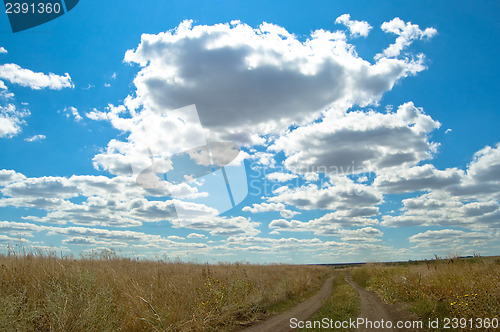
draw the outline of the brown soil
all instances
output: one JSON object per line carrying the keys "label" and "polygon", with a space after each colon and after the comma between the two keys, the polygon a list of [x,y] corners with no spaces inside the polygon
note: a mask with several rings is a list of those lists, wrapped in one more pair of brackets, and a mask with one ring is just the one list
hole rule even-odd
{"label": "brown soil", "polygon": [[319,292],[315,295],[307,300],[299,304],[290,310],[278,315],[269,318],[244,330],[246,332],[264,332],[268,331],[273,332],[282,332],[293,331],[290,327],[290,318],[296,318],[300,321],[304,321],[311,317],[315,312],[321,308],[324,303],[330,296],[332,288],[332,284],[334,276],[333,276],[326,280]]}
{"label": "brown soil", "polygon": [[[361,301],[361,312],[358,317],[374,323],[384,321],[386,327],[388,321],[392,322],[393,328],[360,328],[356,331],[420,331],[423,329],[403,328],[397,328],[396,325],[398,321],[406,322],[419,320],[416,316],[407,310],[404,306],[397,304],[385,304],[373,293],[364,289],[353,281],[350,276],[346,276],[346,280],[359,294]],[[290,319],[295,318],[299,321],[305,321],[311,317],[324,303],[330,296],[332,288],[332,283],[334,275],[324,282],[324,284],[318,293],[306,301],[301,303],[290,310],[281,314],[274,316],[243,330],[246,332],[283,332],[294,331],[290,327]]]}
{"label": "brown soil", "polygon": [[397,329],[396,325],[398,321],[404,322],[417,321],[418,318],[401,305],[395,304],[385,304],[373,293],[366,290],[357,284],[348,276],[346,276],[346,280],[352,287],[356,289],[359,294],[361,301],[361,312],[358,317],[364,318],[368,321],[374,322],[384,320],[384,322],[391,321],[393,328],[360,328],[356,330],[358,331],[421,331],[421,329],[404,328]]}

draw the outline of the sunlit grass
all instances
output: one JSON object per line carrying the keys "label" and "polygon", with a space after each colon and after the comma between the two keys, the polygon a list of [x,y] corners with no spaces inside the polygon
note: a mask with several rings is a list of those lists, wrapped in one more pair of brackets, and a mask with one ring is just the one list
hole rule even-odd
{"label": "sunlit grass", "polygon": [[488,258],[475,257],[467,259],[460,258],[438,259],[417,264],[394,266],[383,264],[370,264],[353,270],[353,276],[354,280],[365,287],[374,290],[385,302],[405,302],[409,304],[409,308],[422,319],[449,318],[462,318],[469,319],[498,317],[500,309],[500,259],[494,257]]}
{"label": "sunlit grass", "polygon": [[140,261],[111,256],[91,257],[84,259],[59,258],[52,254],[30,253],[23,252],[0,257],[0,331],[165,331],[230,330],[253,321],[288,303],[294,303],[317,291],[331,270],[318,266],[263,265],[235,264],[204,265],[178,262]]}

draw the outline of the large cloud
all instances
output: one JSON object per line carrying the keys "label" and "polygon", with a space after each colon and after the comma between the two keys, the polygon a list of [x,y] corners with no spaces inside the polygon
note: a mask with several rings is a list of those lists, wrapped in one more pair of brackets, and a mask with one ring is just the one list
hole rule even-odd
{"label": "large cloud", "polygon": [[143,35],[139,46],[125,54],[125,61],[139,64],[142,68],[134,81],[137,88],[136,97],[131,105],[156,112],[162,112],[193,104],[197,105],[203,125],[226,137],[244,141],[249,139],[248,133],[258,132],[262,134],[283,131],[293,122],[309,121],[318,116],[319,112],[335,103],[366,105],[376,103],[385,91],[389,91],[398,79],[423,70],[422,59],[412,60],[380,57],[374,65],[356,55],[353,45],[347,43],[344,32],[314,31],[306,41],[301,41],[281,27],[272,24],[264,23],[255,29],[241,22],[208,26],[193,26],[191,21],[185,21],[174,30],[154,35]]}
{"label": "large cloud", "polygon": [[422,110],[414,106],[411,101],[398,108],[397,112],[384,114],[375,112],[350,112],[346,114],[342,112],[329,111],[323,121],[310,124],[292,131],[286,135],[279,138],[271,148],[273,150],[284,151],[287,157],[285,164],[290,170],[301,173],[314,172],[321,172],[333,175],[354,174],[374,172],[378,173],[385,168],[404,165],[414,165],[423,160],[431,157],[438,145],[428,141],[428,134],[441,125],[426,114]]}

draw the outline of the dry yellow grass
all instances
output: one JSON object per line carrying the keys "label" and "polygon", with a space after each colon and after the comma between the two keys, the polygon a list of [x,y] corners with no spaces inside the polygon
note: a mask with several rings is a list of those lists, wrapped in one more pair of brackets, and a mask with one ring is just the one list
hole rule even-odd
{"label": "dry yellow grass", "polygon": [[57,258],[53,255],[18,254],[9,256],[0,256],[0,331],[167,331],[230,330],[241,324],[247,323],[288,302],[293,302],[313,293],[322,284],[330,270],[326,267],[310,266],[231,264],[209,265],[147,261],[139,261],[114,257],[105,257],[86,259]]}
{"label": "dry yellow grass", "polygon": [[446,259],[440,259],[414,264],[399,265],[371,264],[353,270],[353,277],[359,283],[376,292],[387,302],[405,302],[410,304],[410,309],[423,318],[462,318],[469,319],[498,317],[500,309],[500,259],[496,257],[489,257],[483,258],[476,257],[464,259],[460,258]]}

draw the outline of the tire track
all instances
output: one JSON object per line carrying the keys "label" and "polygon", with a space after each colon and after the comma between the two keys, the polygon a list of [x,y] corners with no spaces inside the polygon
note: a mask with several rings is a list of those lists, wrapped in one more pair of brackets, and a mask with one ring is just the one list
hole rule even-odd
{"label": "tire track", "polygon": [[360,286],[351,279],[350,275],[346,275],[345,280],[354,288],[355,288],[359,295],[361,300],[361,312],[358,317],[374,322],[379,322],[384,320],[384,322],[391,321],[393,328],[360,328],[356,331],[419,331],[416,329],[402,328],[398,329],[395,324],[399,321],[413,321],[418,320],[413,314],[409,312],[401,306],[395,305],[389,305],[384,303],[373,293],[366,290]]}
{"label": "tire track", "polygon": [[332,283],[335,276],[332,276],[326,280],[319,292],[312,297],[296,306],[290,310],[278,315],[269,318],[244,330],[246,332],[286,332],[296,330],[290,328],[290,318],[296,318],[302,321],[306,320],[311,317],[314,313],[320,309],[326,300],[330,297],[332,289]]}

